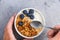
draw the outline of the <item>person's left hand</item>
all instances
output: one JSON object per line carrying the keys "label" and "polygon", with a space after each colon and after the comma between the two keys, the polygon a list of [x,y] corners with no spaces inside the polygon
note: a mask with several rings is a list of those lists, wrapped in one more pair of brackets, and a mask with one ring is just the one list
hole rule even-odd
{"label": "person's left hand", "polygon": [[[14,35],[13,32],[12,28],[13,26],[12,27],[15,16],[12,16],[6,26],[4,32],[3,40],[17,40]],[[34,40],[32,39],[22,39],[25,40]]]}
{"label": "person's left hand", "polygon": [[16,39],[13,33],[12,27],[14,19],[14,16],[12,16],[6,26],[4,32],[3,40],[16,40]]}

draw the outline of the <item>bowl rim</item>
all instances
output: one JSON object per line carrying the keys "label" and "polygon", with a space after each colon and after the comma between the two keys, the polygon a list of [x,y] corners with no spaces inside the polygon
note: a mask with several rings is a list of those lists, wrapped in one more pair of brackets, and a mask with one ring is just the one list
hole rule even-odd
{"label": "bowl rim", "polygon": [[[42,33],[44,29],[46,24],[45,23],[45,19],[41,12],[38,10],[34,8],[25,8],[23,9],[17,13],[16,17],[15,15],[14,26],[16,30],[19,35],[25,38],[34,38],[39,36],[40,34],[41,36],[41,32]],[[36,36],[30,37],[25,36],[21,34],[18,30],[16,26],[16,19],[19,14],[21,14],[22,11],[26,9],[33,9],[37,11],[38,11],[41,16],[43,21],[43,25],[44,27],[43,28]]]}

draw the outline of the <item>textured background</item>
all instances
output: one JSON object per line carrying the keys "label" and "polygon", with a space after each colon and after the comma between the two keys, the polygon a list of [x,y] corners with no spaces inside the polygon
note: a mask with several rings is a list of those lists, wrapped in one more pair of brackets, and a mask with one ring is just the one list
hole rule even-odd
{"label": "textured background", "polygon": [[[60,0],[0,0],[0,40],[4,40],[2,39],[3,37],[4,30],[3,32],[5,26],[7,23],[10,17],[16,12],[16,13],[22,9],[25,8],[30,8],[28,7],[33,8],[35,8],[41,11],[44,16],[45,16],[46,22],[46,27],[51,27],[57,24],[60,24]],[[46,33],[48,29],[45,28],[45,29],[41,35],[38,37],[34,39],[36,40],[47,40],[47,36]]]}

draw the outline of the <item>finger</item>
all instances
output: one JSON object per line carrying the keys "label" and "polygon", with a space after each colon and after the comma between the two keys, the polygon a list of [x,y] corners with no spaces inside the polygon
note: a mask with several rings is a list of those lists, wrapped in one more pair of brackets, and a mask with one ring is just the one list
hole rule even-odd
{"label": "finger", "polygon": [[[60,29],[60,25],[55,25],[57,26],[53,27],[59,30]],[[60,31],[56,33],[58,34],[55,35],[55,37],[60,37]]]}
{"label": "finger", "polygon": [[7,25],[8,28],[12,28],[13,23],[15,16],[14,14],[10,19]]}
{"label": "finger", "polygon": [[55,27],[53,28],[60,29],[60,25],[55,25]]}
{"label": "finger", "polygon": [[55,31],[53,30],[49,30],[47,33],[48,38],[52,38]]}
{"label": "finger", "polygon": [[60,30],[55,36],[54,38],[58,38],[59,40],[60,36]]}
{"label": "finger", "polygon": [[9,21],[7,25],[6,30],[8,33],[10,37],[10,39],[13,38],[11,39],[15,39],[15,38],[13,34],[12,27],[14,19],[15,16],[12,16]]}

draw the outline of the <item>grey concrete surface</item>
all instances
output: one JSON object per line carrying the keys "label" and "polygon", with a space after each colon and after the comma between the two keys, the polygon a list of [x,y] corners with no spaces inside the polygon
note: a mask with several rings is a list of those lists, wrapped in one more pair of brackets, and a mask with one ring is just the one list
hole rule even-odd
{"label": "grey concrete surface", "polygon": [[[3,40],[3,37],[5,25],[6,25],[10,17],[16,12],[16,13],[20,11],[21,9],[26,8],[30,8],[28,7],[32,8],[35,8],[41,11],[42,13],[45,17],[46,23],[46,27],[51,27],[57,24],[60,24],[60,0],[0,0],[0,40]],[[46,33],[48,29],[45,28],[45,29],[41,35],[38,37],[34,39],[36,40],[48,40]]]}

